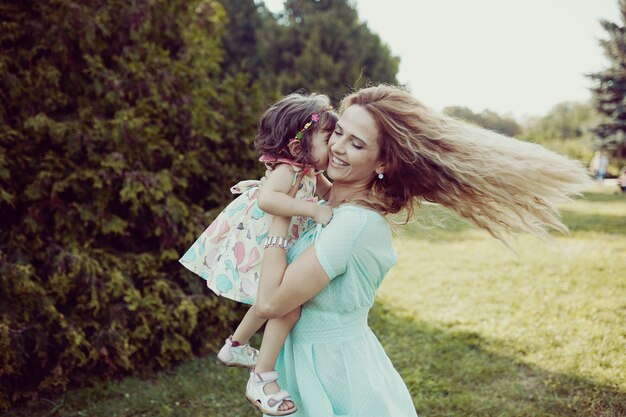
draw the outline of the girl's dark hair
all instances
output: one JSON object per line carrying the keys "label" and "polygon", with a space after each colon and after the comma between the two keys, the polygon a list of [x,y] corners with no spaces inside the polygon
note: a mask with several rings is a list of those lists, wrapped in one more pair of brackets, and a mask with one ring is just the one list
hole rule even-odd
{"label": "girl's dark hair", "polygon": [[311,136],[318,131],[333,131],[338,117],[333,111],[326,111],[320,115],[320,119],[304,132],[301,142],[301,153],[294,156],[290,155],[287,148],[290,139],[294,137],[311,118],[312,114],[318,114],[330,106],[330,100],[326,95],[313,93],[307,95],[299,93],[292,93],[283,98],[266,110],[259,121],[258,130],[254,143],[256,149],[259,153],[275,157],[288,157],[298,163],[311,164],[317,162],[312,160],[311,153]]}

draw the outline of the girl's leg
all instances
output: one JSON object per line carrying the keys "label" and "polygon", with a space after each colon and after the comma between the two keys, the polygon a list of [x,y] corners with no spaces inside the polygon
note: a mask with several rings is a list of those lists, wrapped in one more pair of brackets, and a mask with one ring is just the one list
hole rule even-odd
{"label": "girl's leg", "polygon": [[[274,370],[275,365],[286,338],[300,316],[301,306],[281,318],[269,319],[264,332],[255,370],[258,373]],[[274,382],[269,382],[262,388],[266,394],[275,394],[280,390],[279,386]],[[279,407],[279,411],[285,411],[295,407],[291,401],[285,401]]]}
{"label": "girl's leg", "polygon": [[232,336],[227,339],[217,355],[218,361],[227,366],[234,366],[251,367],[255,366],[258,351],[250,347],[248,343],[250,338],[259,330],[266,320],[258,317],[254,306],[251,306],[247,312]]}
{"label": "girl's leg", "polygon": [[240,343],[241,344],[247,344],[249,340],[262,326],[265,323],[266,319],[259,318],[256,313],[255,307],[253,304],[249,309],[233,334],[232,340]]}
{"label": "girl's leg", "polygon": [[289,333],[300,317],[300,307],[282,317],[268,320],[263,336],[255,370],[258,372],[262,372],[274,370],[275,364],[284,343]]}

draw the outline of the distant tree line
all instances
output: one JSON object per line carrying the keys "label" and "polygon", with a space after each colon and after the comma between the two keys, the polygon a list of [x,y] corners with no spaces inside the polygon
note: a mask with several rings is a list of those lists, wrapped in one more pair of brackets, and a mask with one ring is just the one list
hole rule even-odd
{"label": "distant tree line", "polygon": [[477,113],[466,107],[454,106],[446,107],[443,111],[452,116],[500,133],[521,139],[539,143],[553,150],[582,161],[586,164],[590,161],[594,151],[598,146],[593,129],[598,123],[599,116],[590,103],[574,102],[564,102],[556,105],[544,115],[527,118],[519,122],[511,116],[503,116],[487,109]]}
{"label": "distant tree line", "polygon": [[503,116],[491,110],[487,110],[477,113],[466,107],[458,106],[450,106],[443,109],[444,113],[480,126],[509,136],[522,138],[536,142],[544,142],[556,139],[572,140],[586,138],[590,138],[593,134],[593,127],[597,124],[598,116],[590,104],[581,102],[563,102],[556,105],[543,116],[534,116],[519,122],[512,116]]}
{"label": "distant tree line", "polygon": [[526,122],[525,127],[524,134],[526,138],[539,142],[556,139],[574,139],[591,138],[593,135],[593,127],[598,123],[598,116],[590,103],[576,102],[564,102],[556,105],[544,116],[532,118]]}
{"label": "distant tree line", "polygon": [[476,113],[467,107],[457,106],[444,107],[443,112],[449,115],[469,122],[488,129],[510,136],[515,136],[521,132],[522,128],[513,117],[502,116],[490,110],[484,110],[480,113]]}

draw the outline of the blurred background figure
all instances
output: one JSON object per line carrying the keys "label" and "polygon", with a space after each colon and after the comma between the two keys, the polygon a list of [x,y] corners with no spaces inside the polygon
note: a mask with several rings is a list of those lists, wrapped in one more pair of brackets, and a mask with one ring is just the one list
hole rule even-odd
{"label": "blurred background figure", "polygon": [[622,193],[626,193],[626,166],[625,166],[621,168],[618,178],[618,185],[620,188]]}
{"label": "blurred background figure", "polygon": [[606,155],[601,151],[596,151],[590,163],[589,169],[595,179],[601,184],[606,174],[606,172],[608,167],[609,161]]}

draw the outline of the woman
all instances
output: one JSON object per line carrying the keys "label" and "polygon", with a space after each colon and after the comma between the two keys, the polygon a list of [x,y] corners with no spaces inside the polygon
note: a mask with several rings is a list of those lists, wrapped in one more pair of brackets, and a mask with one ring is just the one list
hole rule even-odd
{"label": "woman", "polygon": [[[262,318],[282,318],[290,323],[301,314],[284,346],[276,366],[281,384],[291,395],[279,391],[273,365],[261,355],[248,381],[247,396],[258,408],[278,414],[290,413],[297,409],[295,416],[399,417],[416,415],[409,392],[367,324],[367,314],[374,301],[375,293],[386,273],[396,260],[389,227],[384,217],[404,210],[411,218],[415,205],[424,200],[444,205],[505,242],[504,232],[521,230],[543,237],[547,236],[546,226],[566,232],[554,207],[589,181],[582,166],[540,146],[515,140],[462,122],[427,108],[400,88],[381,85],[363,89],[346,97],[342,102],[340,119],[329,143],[329,166],[327,173],[333,183],[327,203],[334,208],[334,218],[326,228],[319,226],[304,233],[286,254],[286,246],[268,248],[263,258],[256,312]],[[290,218],[274,217],[269,236],[286,237]]]}

